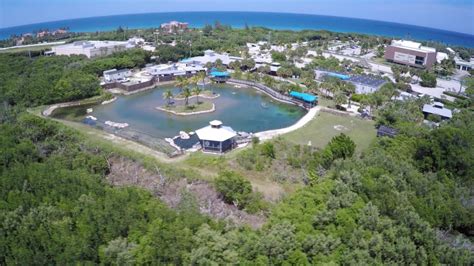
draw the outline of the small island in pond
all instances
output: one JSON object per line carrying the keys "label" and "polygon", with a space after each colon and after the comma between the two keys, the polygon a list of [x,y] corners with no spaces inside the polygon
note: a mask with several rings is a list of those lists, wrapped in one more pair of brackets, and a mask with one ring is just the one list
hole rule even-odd
{"label": "small island in pond", "polygon": [[174,104],[157,107],[155,108],[158,110],[170,113],[176,115],[195,115],[213,112],[215,111],[215,104],[211,102],[200,102],[191,105],[179,104]]}
{"label": "small island in pond", "polygon": [[[200,92],[198,97],[201,98],[208,99],[215,99],[219,97],[221,95],[213,92],[214,91],[208,90],[204,90]],[[176,100],[185,100],[186,98],[183,92],[181,93],[180,93],[173,98]],[[192,99],[197,97],[196,95],[192,95],[194,96],[191,96],[187,99]]]}
{"label": "small island in pond", "polygon": [[[163,106],[156,107],[156,109],[162,111],[170,113],[176,115],[194,115],[208,113],[215,111],[215,104],[211,102],[207,101],[200,101],[200,98],[209,99],[215,99],[221,95],[215,94],[210,90],[203,90],[199,87],[196,87],[192,90],[187,87],[184,87],[182,91],[175,96],[170,90],[166,90],[163,94],[163,98],[166,100],[166,104]],[[185,86],[195,79],[184,79],[177,82],[180,84]],[[191,102],[190,99],[194,98],[196,99]],[[174,102],[173,100],[179,101],[179,103]]]}

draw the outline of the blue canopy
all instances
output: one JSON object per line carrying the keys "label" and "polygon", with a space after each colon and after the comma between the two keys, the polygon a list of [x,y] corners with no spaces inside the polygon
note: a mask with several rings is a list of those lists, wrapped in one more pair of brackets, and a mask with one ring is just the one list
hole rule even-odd
{"label": "blue canopy", "polygon": [[290,96],[291,96],[298,99],[303,100],[303,101],[312,103],[318,100],[318,97],[314,95],[310,94],[293,91],[290,92]]}
{"label": "blue canopy", "polygon": [[326,74],[329,76],[338,78],[342,80],[347,80],[351,78],[349,77],[351,76],[342,74],[330,72]]}
{"label": "blue canopy", "polygon": [[227,72],[215,71],[213,71],[210,73],[211,77],[215,77],[220,78],[228,77],[231,75]]}

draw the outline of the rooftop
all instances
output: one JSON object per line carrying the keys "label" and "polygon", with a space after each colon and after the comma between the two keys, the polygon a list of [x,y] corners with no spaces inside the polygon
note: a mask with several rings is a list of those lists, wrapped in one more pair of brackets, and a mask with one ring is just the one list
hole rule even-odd
{"label": "rooftop", "polygon": [[439,103],[435,102],[433,105],[425,104],[423,107],[423,112],[426,113],[439,115],[439,116],[447,118],[452,118],[452,111],[449,109],[443,107],[445,106],[441,103]]}
{"label": "rooftop", "polygon": [[183,75],[187,73],[185,72],[197,72],[206,70],[201,66],[197,65],[189,65],[182,63],[177,63],[175,64],[169,64],[151,65],[146,67],[146,71],[151,74],[154,75],[167,75],[171,74],[178,75]]}
{"label": "rooftop", "polygon": [[221,121],[217,120],[212,120],[214,121],[209,122],[210,125],[214,127],[218,127],[222,126],[223,123]]}
{"label": "rooftop", "polygon": [[231,127],[223,126],[222,127],[222,122],[217,120],[215,120],[210,122],[210,125],[200,129],[196,130],[195,132],[199,139],[204,140],[222,142],[237,136],[237,134]]}
{"label": "rooftop", "polygon": [[211,77],[217,78],[221,78],[230,77],[230,74],[227,72],[216,71],[212,71],[210,74]]}
{"label": "rooftop", "polygon": [[386,80],[366,75],[357,75],[349,78],[350,83],[351,82],[360,84],[372,87],[379,87],[386,83]]}
{"label": "rooftop", "polygon": [[293,91],[291,91],[289,95],[298,99],[303,100],[307,102],[314,102],[318,100],[318,97],[314,95],[310,94],[304,93]]}
{"label": "rooftop", "polygon": [[378,128],[377,133],[377,135],[380,136],[388,136],[393,137],[397,135],[398,134],[398,130],[391,127],[386,126],[382,125]]}
{"label": "rooftop", "polygon": [[431,47],[422,46],[421,43],[405,40],[393,40],[391,43],[392,46],[400,47],[402,48],[409,49],[417,51],[430,52],[436,52],[436,49]]}
{"label": "rooftop", "polygon": [[126,72],[130,71],[130,70],[126,68],[127,69],[119,69],[121,70],[113,69],[107,70],[103,72],[104,76],[106,74],[110,75]]}
{"label": "rooftop", "polygon": [[203,56],[199,56],[186,59],[185,59],[180,62],[186,63],[195,62],[199,64],[203,65],[209,62],[214,63],[219,59],[221,60],[223,64],[228,65],[230,62],[238,60],[242,60],[242,58],[241,57],[231,56],[225,53],[221,54],[214,52],[216,51],[210,50],[206,50]]}

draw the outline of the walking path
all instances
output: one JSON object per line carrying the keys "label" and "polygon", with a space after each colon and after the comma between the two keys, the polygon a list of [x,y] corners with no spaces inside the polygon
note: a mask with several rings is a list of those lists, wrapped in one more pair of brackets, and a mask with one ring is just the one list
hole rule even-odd
{"label": "walking path", "polygon": [[51,115],[56,109],[61,108],[76,106],[79,106],[85,104],[81,101],[73,101],[75,102],[70,102],[62,103],[51,105],[46,109],[42,112],[42,115],[47,117]]}
{"label": "walking path", "polygon": [[297,105],[301,104],[293,99],[293,98],[283,95],[276,91],[271,88],[264,85],[256,82],[248,81],[233,79],[229,79],[227,82],[232,84],[243,85],[252,87],[257,90],[265,93],[274,99],[284,103]]}
{"label": "walking path", "polygon": [[309,110],[307,114],[301,118],[298,122],[288,127],[280,129],[266,131],[255,133],[255,136],[259,138],[262,141],[271,139],[277,136],[291,132],[303,127],[315,117],[317,113],[321,110],[321,106],[316,106]]}

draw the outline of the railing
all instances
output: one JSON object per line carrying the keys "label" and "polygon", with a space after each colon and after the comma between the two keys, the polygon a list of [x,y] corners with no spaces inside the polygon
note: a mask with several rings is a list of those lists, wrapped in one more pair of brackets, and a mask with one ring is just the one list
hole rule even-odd
{"label": "railing", "polygon": [[240,80],[234,79],[230,79],[227,81],[234,83],[249,86],[251,86],[261,91],[278,100],[297,105],[301,105],[301,102],[297,101],[294,99],[288,96],[282,94],[278,92],[271,88],[259,83],[251,81]]}
{"label": "railing", "polygon": [[176,150],[167,142],[163,139],[159,137],[150,135],[150,134],[129,127],[118,129],[105,124],[104,121],[95,120],[95,125],[92,125],[93,127],[126,139],[137,142],[160,152],[164,153],[170,157],[174,157],[178,155],[182,153]]}

